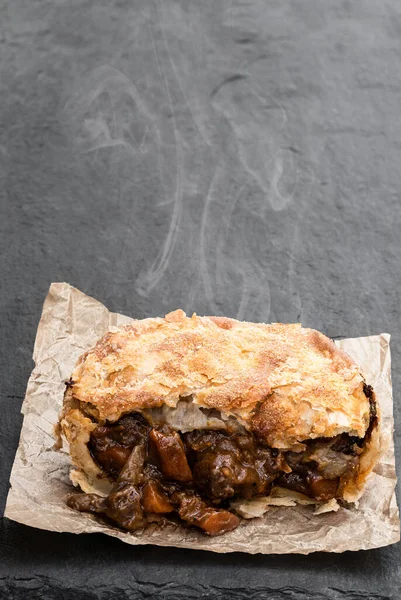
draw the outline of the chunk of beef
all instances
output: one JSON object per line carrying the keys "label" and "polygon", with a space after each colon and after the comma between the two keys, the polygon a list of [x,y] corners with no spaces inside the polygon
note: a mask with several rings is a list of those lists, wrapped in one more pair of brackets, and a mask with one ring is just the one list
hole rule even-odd
{"label": "chunk of beef", "polygon": [[172,496],[173,502],[178,503],[178,513],[181,519],[189,525],[193,525],[201,529],[209,536],[216,536],[234,530],[240,523],[240,518],[226,510],[220,510],[209,507],[200,497],[193,493],[187,492],[177,492]]}
{"label": "chunk of beef", "polygon": [[343,452],[339,452],[332,449],[326,444],[316,444],[311,450],[306,459],[312,461],[316,464],[316,472],[327,479],[335,479],[343,476],[346,472],[350,472],[354,469],[358,462],[358,455],[348,454]]}
{"label": "chunk of beef", "polygon": [[222,432],[214,431],[199,431],[185,434],[185,442],[190,454],[190,460],[193,466],[193,473],[196,486],[210,498],[226,499],[238,495],[245,498],[249,498],[256,494],[268,493],[272,482],[281,469],[279,463],[281,459],[280,453],[276,452],[255,442],[253,436],[244,434],[228,435]]}
{"label": "chunk of beef", "polygon": [[309,487],[307,481],[307,476],[300,473],[294,472],[281,475],[275,482],[280,486],[292,490],[305,495],[309,496],[310,492]]}
{"label": "chunk of beef", "polygon": [[92,432],[90,440],[89,447],[95,459],[110,476],[117,477],[128,458],[133,447],[138,444],[146,438],[149,428],[144,419],[139,415],[133,414],[122,417],[117,423],[103,426],[99,426]]}
{"label": "chunk of beef", "polygon": [[286,461],[291,469],[291,471],[296,473],[300,475],[306,476],[310,470],[317,466],[308,462],[308,460],[305,460],[305,452],[294,452],[288,451],[286,454]]}
{"label": "chunk of beef", "polygon": [[99,513],[104,513],[107,509],[107,503],[105,498],[96,494],[86,493],[71,493],[67,498],[67,505],[71,508],[78,511],[82,512]]}
{"label": "chunk of beef", "polygon": [[129,531],[134,531],[142,527],[146,524],[146,520],[141,503],[141,495],[138,489],[134,486],[128,483],[122,482],[117,482],[112,491],[107,498],[107,509],[104,513],[123,528]]}
{"label": "chunk of beef", "polygon": [[308,443],[305,451],[297,453],[293,452],[287,452],[286,459],[288,464],[294,472],[305,476],[311,471],[316,472],[327,479],[335,479],[351,471],[356,465],[358,461],[358,455],[361,451],[355,440],[359,440],[359,438],[352,438],[346,435],[331,439],[318,439]]}
{"label": "chunk of beef", "polygon": [[284,474],[277,479],[277,484],[280,486],[297,492],[320,501],[326,501],[336,497],[336,493],[338,488],[339,479],[327,479],[315,472],[309,471],[307,475],[295,472]]}
{"label": "chunk of beef", "polygon": [[188,463],[183,443],[178,433],[174,432],[164,433],[156,429],[152,429],[149,436],[151,442],[156,451],[159,460],[162,473],[166,478],[182,482],[188,482],[192,480],[192,473]]}
{"label": "chunk of beef", "polygon": [[146,445],[142,442],[133,448],[125,464],[121,470],[117,481],[138,485],[142,481],[146,455]]}
{"label": "chunk of beef", "polygon": [[139,491],[135,486],[122,482],[116,483],[108,497],[104,498],[94,494],[72,494],[67,498],[67,503],[69,507],[75,510],[97,514],[103,514],[110,518],[123,528],[132,531],[144,526],[146,521],[140,501],[141,497]]}
{"label": "chunk of beef", "polygon": [[262,493],[267,487],[267,481],[262,481],[257,471],[254,466],[244,464],[234,451],[228,451],[217,450],[205,452],[196,462],[194,468],[194,479],[198,488],[202,489],[210,498],[230,498],[236,494],[240,494],[244,497],[250,497],[256,493]]}

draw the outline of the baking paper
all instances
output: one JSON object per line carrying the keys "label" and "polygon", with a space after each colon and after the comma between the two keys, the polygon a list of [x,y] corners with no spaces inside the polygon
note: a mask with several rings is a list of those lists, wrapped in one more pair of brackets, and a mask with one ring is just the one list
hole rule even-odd
{"label": "baking paper", "polygon": [[234,531],[212,539],[198,531],[170,525],[160,530],[154,523],[143,532],[126,533],[102,522],[92,515],[73,511],[65,505],[66,496],[73,489],[69,480],[70,459],[66,450],[55,451],[54,426],[57,422],[67,381],[80,355],[94,345],[96,341],[108,331],[131,321],[128,317],[110,312],[99,302],[65,283],[55,283],[50,286],[37,332],[33,357],[36,365],[29,380],[22,410],[24,417],[20,440],[11,475],[11,487],[7,501],[5,517],[36,528],[60,532],[81,533],[102,532],[133,545],[150,544],[207,550],[222,553],[238,551],[250,553],[282,554],[291,553],[307,554],[316,551],[339,552],[382,547],[400,540],[399,514],[395,494],[396,481],[394,455],[392,389],[391,385],[389,335],[385,333],[367,337],[341,340],[336,343],[359,363],[367,382],[374,387],[381,411],[383,436],[387,449],[368,481],[366,489],[357,508],[341,508],[336,512],[314,515],[312,506],[271,507],[263,517],[244,522]]}

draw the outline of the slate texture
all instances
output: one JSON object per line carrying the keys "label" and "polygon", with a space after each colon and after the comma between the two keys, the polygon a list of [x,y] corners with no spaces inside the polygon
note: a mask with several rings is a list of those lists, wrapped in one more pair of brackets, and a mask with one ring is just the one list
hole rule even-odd
{"label": "slate texture", "polygon": [[[9,477],[21,425],[20,407],[32,365],[31,354],[41,306],[50,282],[64,280],[101,300],[112,310],[140,318],[162,314],[177,307],[203,314],[216,314],[261,321],[300,321],[333,337],[356,337],[385,331],[391,333],[397,453],[400,459],[401,313],[400,303],[401,87],[401,5],[398,1],[294,0],[157,1],[15,0],[0,2],[0,368],[0,512],[4,509]],[[32,530],[3,519],[0,527],[0,598],[113,598],[255,598],[281,600],[400,599],[401,545],[373,551],[340,555],[280,556],[218,555],[150,547],[135,549],[101,536],[76,536]]]}

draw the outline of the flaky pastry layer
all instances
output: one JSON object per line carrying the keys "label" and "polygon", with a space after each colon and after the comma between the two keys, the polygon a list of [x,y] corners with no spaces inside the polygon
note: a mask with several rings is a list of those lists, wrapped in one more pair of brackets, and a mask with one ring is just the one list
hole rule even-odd
{"label": "flaky pastry layer", "polygon": [[363,392],[363,378],[356,364],[327,337],[315,330],[303,328],[298,324],[263,324],[243,322],[221,317],[187,317],[183,311],[178,310],[163,317],[139,320],[103,337],[94,347],[82,356],[71,377],[71,392],[86,412],[95,418],[97,422],[116,421],[125,413],[165,405],[175,407],[179,399],[190,397],[195,404],[233,416],[273,448],[294,448],[303,440],[336,435],[343,432],[363,438],[369,424],[369,401]]}

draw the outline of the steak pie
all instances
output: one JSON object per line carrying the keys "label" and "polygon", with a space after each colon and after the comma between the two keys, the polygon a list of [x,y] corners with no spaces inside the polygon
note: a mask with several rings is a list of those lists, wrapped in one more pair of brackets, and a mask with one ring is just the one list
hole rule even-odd
{"label": "steak pie", "polygon": [[73,509],[100,515],[124,530],[133,531],[146,527],[148,523],[164,524],[172,521],[197,528],[212,537],[236,529],[243,517],[252,516],[251,503],[274,498],[277,505],[287,496],[319,505],[356,502],[362,493],[367,476],[377,461],[380,449],[379,416],[374,393],[351,358],[320,332],[295,324],[266,324],[242,322],[222,317],[188,317],[178,309],[162,318],[139,320],[106,335],[81,357],[67,384],[59,427],[68,442],[72,462],[71,481],[80,490],[68,496],[67,503]]}

